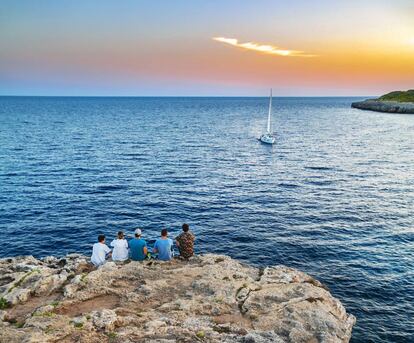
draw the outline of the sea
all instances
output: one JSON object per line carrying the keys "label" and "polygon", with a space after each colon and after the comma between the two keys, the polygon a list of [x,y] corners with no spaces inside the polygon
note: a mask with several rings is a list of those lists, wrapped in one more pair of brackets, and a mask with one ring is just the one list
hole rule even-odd
{"label": "sea", "polygon": [[257,139],[266,129],[268,98],[252,97],[0,97],[0,257],[31,254],[37,257],[75,253],[89,254],[98,234],[105,234],[109,242],[120,229],[131,235],[136,227],[143,228],[143,235],[151,244],[163,228],[168,228],[171,238],[180,232],[182,223],[188,223],[196,236],[196,253],[226,254],[243,262],[258,266],[282,264],[302,270],[323,282],[357,319],[351,342],[414,342],[414,115],[380,113],[351,109],[351,103],[362,98],[334,97],[290,97],[273,99],[273,128],[277,136],[276,145],[263,145]]}

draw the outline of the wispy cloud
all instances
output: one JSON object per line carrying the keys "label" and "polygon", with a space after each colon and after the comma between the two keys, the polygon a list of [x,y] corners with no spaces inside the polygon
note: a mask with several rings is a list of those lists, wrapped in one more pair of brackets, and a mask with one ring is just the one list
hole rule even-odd
{"label": "wispy cloud", "polygon": [[317,55],[306,53],[302,51],[282,49],[274,45],[262,44],[254,42],[239,43],[237,39],[233,38],[219,37],[213,37],[212,39],[216,41],[220,42],[248,50],[251,50],[267,54],[277,55],[282,56],[305,57],[314,57]]}

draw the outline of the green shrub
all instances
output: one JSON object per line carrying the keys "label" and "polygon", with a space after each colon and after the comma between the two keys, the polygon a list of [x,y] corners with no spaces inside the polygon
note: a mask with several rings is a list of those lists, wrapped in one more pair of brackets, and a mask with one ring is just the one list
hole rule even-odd
{"label": "green shrub", "polygon": [[80,322],[75,322],[77,323],[73,323],[74,327],[80,329],[82,329],[84,325],[84,324]]}
{"label": "green shrub", "polygon": [[0,300],[0,310],[6,309],[6,308],[10,307],[10,304],[5,298],[1,297]]}
{"label": "green shrub", "polygon": [[205,337],[205,332],[203,331],[198,331],[196,334],[197,338],[202,339],[206,338]]}
{"label": "green shrub", "polygon": [[55,316],[55,313],[48,311],[44,312],[37,312],[33,313],[32,317],[51,317]]}
{"label": "green shrub", "polygon": [[384,95],[379,98],[379,100],[386,101],[408,102],[414,102],[414,88],[413,90],[403,91],[394,91]]}
{"label": "green shrub", "polygon": [[86,273],[82,273],[81,276],[81,282],[87,283],[85,282],[87,282],[87,278],[88,274]]}
{"label": "green shrub", "polygon": [[49,325],[49,327],[48,325],[44,331],[46,334],[51,334],[55,332],[56,331],[53,327]]}
{"label": "green shrub", "polygon": [[24,326],[24,322],[17,322],[13,324],[15,325],[14,326],[17,328],[22,328]]}
{"label": "green shrub", "polygon": [[59,301],[54,301],[50,304],[55,308],[59,305]]}
{"label": "green shrub", "polygon": [[106,334],[109,340],[109,342],[114,342],[116,340],[117,336],[118,335],[114,332],[109,332]]}

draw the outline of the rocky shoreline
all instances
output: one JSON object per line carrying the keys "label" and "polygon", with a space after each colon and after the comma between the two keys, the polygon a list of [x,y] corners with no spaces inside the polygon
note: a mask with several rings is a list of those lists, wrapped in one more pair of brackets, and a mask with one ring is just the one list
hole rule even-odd
{"label": "rocky shoreline", "polygon": [[188,261],[174,260],[170,262],[150,261],[121,264],[109,262],[97,269],[90,265],[86,256],[73,253],[63,258],[47,257],[39,260],[30,256],[0,259],[0,342],[123,342],[246,342],[349,342],[355,317],[347,313],[341,303],[318,281],[300,271],[283,266],[268,267],[261,269],[245,265],[227,256],[207,254],[193,257]]}
{"label": "rocky shoreline", "polygon": [[357,102],[353,102],[351,106],[358,109],[364,110],[368,110],[380,112],[393,113],[410,114],[414,114],[414,103],[409,102],[387,101],[376,99],[368,99],[368,100]]}

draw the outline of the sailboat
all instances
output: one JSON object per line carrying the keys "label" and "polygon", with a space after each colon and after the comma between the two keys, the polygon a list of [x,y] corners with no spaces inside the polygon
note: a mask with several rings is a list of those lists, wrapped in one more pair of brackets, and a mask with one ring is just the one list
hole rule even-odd
{"label": "sailboat", "polygon": [[270,96],[269,107],[267,125],[267,132],[261,135],[260,139],[259,139],[262,143],[269,144],[274,144],[276,139],[272,131],[271,130],[271,121],[272,101],[272,88],[270,91]]}

